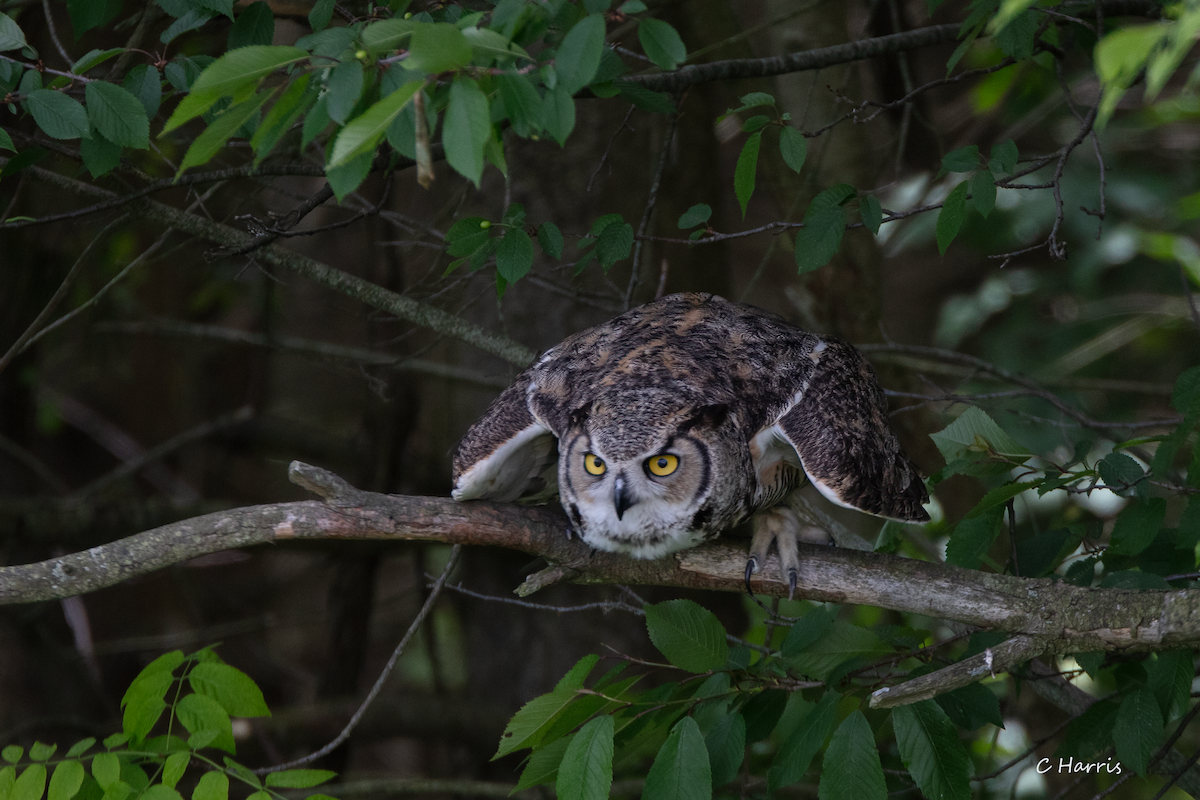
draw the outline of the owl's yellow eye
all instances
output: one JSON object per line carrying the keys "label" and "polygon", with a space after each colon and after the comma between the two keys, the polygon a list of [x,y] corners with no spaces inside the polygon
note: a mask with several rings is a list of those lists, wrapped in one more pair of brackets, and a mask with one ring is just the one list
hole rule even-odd
{"label": "owl's yellow eye", "polygon": [[606,470],[605,462],[593,453],[587,453],[584,457],[584,465],[587,472],[592,475],[597,476],[603,475]]}
{"label": "owl's yellow eye", "polygon": [[647,459],[646,466],[651,475],[662,477],[670,475],[678,468],[679,460],[677,456],[670,454],[660,454]]}

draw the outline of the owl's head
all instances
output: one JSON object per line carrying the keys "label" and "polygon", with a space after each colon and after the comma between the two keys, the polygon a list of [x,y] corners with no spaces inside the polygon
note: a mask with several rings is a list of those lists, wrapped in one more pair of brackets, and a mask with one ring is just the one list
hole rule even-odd
{"label": "owl's head", "polygon": [[712,518],[714,492],[724,499],[733,474],[746,474],[737,451],[738,437],[729,435],[737,426],[726,405],[699,405],[678,402],[669,391],[651,389],[601,398],[575,413],[559,447],[559,485],[562,502],[575,527],[589,545],[601,550],[626,553],[639,558],[653,558],[697,544],[731,522]]}

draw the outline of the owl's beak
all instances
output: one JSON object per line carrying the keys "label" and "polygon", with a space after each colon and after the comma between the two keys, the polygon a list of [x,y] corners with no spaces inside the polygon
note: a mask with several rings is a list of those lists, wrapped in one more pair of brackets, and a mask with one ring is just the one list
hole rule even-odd
{"label": "owl's beak", "polygon": [[622,519],[624,513],[635,501],[627,487],[625,480],[620,474],[614,479],[614,493],[613,500],[618,520]]}

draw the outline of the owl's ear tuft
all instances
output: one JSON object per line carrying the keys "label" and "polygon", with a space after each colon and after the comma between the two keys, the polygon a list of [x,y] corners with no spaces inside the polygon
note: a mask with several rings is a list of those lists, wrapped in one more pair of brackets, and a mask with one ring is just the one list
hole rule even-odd
{"label": "owl's ear tuft", "polygon": [[728,416],[729,408],[728,404],[723,403],[696,407],[680,426],[679,433],[685,433],[698,426],[715,427],[721,425]]}

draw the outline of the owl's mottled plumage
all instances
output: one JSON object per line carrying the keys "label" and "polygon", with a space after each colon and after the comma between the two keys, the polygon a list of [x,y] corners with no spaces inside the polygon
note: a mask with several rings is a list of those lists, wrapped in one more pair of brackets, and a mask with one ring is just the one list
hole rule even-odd
{"label": "owl's mottled plumage", "polygon": [[770,313],[708,294],[686,293],[665,297],[570,337],[546,352],[498,397],[462,440],[453,461],[454,499],[513,500],[557,492],[576,532],[592,547],[650,559],[694,545],[754,516],[756,531],[747,572],[758,570],[772,539],[777,542],[787,579],[795,586],[797,519],[784,500],[808,477],[825,497],[839,505],[894,519],[925,522],[927,493],[887,422],[887,404],[872,369],[857,350],[835,338],[804,332]]}

